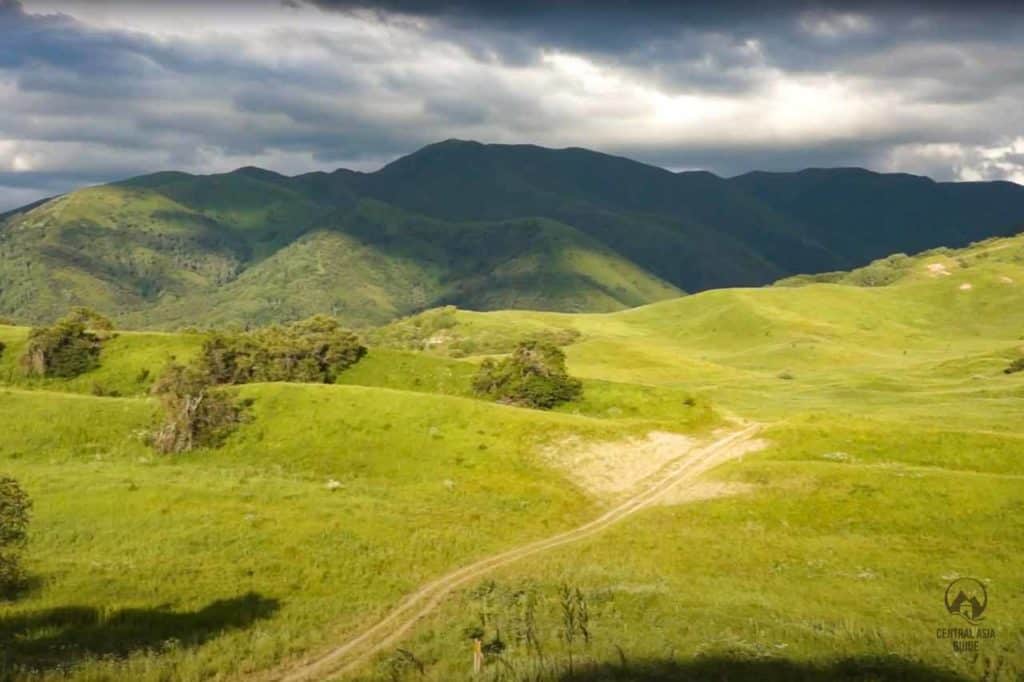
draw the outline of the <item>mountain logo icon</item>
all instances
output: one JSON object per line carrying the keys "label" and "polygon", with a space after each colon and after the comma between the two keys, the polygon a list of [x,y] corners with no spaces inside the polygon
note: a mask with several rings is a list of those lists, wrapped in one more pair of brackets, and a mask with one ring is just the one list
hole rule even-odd
{"label": "mountain logo icon", "polygon": [[987,607],[987,592],[984,584],[979,580],[972,578],[958,578],[950,583],[945,592],[945,606],[950,614],[961,616],[969,623],[973,625],[984,619],[983,615]]}

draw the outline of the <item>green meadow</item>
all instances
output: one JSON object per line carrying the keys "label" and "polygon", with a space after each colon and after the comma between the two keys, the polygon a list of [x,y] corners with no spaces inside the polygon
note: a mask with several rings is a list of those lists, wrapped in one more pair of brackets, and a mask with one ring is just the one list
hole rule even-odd
{"label": "green meadow", "polygon": [[[16,680],[188,680],[266,678],[369,627],[416,586],[481,557],[577,526],[611,505],[541,454],[569,438],[587,442],[619,441],[657,430],[705,436],[738,418],[762,423],[767,446],[706,475],[731,494],[648,509],[599,535],[507,567],[448,599],[394,650],[381,653],[353,676],[369,681],[470,679],[474,627],[504,644],[489,653],[481,677],[493,680],[1016,680],[1024,676],[1024,594],[1019,571],[1024,548],[1024,373],[1002,373],[1024,350],[1024,239],[1019,237],[868,266],[887,271],[789,281],[770,288],[717,290],[609,314],[455,311],[437,328],[408,321],[369,332],[370,354],[333,385],[256,384],[233,389],[251,402],[246,421],[221,448],[158,456],[144,442],[158,410],[147,389],[168,359],[188,360],[202,343],[199,335],[121,332],[104,347],[99,368],[73,380],[28,380],[17,365],[28,329],[0,326],[0,462],[36,503],[24,559],[33,581],[18,598],[0,606],[1,677]],[[584,399],[545,413],[472,399],[469,384],[481,357],[505,352],[510,340],[538,332],[562,340],[571,373],[584,379]],[[985,581],[989,599],[983,625],[995,632],[973,652],[957,652],[937,631],[964,624],[944,607],[944,588],[961,575]],[[588,637],[566,641],[560,587],[577,588],[588,606]],[[524,603],[532,603],[531,637],[523,639]]]}

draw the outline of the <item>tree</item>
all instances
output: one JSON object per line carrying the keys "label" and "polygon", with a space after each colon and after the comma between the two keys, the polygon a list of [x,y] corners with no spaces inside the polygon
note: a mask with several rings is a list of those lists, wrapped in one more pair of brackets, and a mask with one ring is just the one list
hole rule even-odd
{"label": "tree", "polygon": [[80,306],[76,306],[71,308],[64,319],[80,323],[90,330],[99,332],[104,336],[113,330],[113,324],[110,319],[90,308]]}
{"label": "tree", "polygon": [[113,325],[106,318],[87,308],[76,307],[52,326],[33,328],[29,334],[27,347],[21,361],[27,372],[32,375],[51,377],[73,378],[97,367],[103,342],[108,338]]}
{"label": "tree", "polygon": [[154,384],[152,391],[160,400],[163,414],[162,424],[150,435],[153,447],[162,453],[178,453],[190,451],[198,447],[214,447],[220,444],[234,429],[242,419],[242,407],[234,402],[229,395],[213,386],[208,375],[197,367],[171,363]]}
{"label": "tree", "polygon": [[289,381],[319,383],[333,383],[342,372],[360,360],[368,352],[355,335],[341,328],[337,320],[326,316],[317,316],[284,326],[274,326],[249,332],[233,333],[216,333],[206,339],[199,360],[200,367],[215,383],[232,384],[272,381]]}
{"label": "tree", "polygon": [[561,403],[577,399],[582,396],[582,383],[567,373],[564,353],[551,342],[536,339],[519,342],[509,357],[498,361],[488,359],[483,362],[474,380],[473,389],[476,394],[503,403],[545,409],[549,409]]}
{"label": "tree", "polygon": [[28,496],[14,478],[0,477],[0,592],[7,595],[18,588],[24,580],[24,574],[21,567],[18,551],[26,542],[29,514],[32,504]]}

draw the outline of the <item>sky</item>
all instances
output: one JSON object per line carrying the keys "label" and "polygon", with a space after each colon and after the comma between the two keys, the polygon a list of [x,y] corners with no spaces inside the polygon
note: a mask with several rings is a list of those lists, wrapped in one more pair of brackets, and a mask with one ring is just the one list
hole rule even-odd
{"label": "sky", "polygon": [[0,211],[86,185],[167,169],[212,174],[251,164],[290,174],[343,167],[371,171],[426,144],[450,138],[597,149],[678,170],[698,168],[729,176],[752,170],[796,170],[807,167],[854,166],[922,174],[941,180],[1005,179],[1024,183],[1024,10],[1009,2],[723,1],[712,3],[654,0],[386,0],[296,0],[136,2],[93,0],[0,0]]}

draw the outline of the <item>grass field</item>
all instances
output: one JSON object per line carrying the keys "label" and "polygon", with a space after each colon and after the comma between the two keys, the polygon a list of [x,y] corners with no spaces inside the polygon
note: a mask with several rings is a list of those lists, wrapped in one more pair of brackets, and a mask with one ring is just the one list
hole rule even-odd
{"label": "grass field", "polygon": [[[0,360],[0,460],[36,501],[26,562],[36,580],[28,592],[0,609],[4,675],[12,679],[230,680],[281,666],[339,641],[369,624],[413,588],[472,559],[574,526],[608,506],[537,453],[571,435],[586,441],[616,440],[654,430],[703,433],[735,416],[764,423],[769,447],[710,473],[737,494],[647,510],[601,535],[507,568],[449,599],[395,651],[380,656],[356,676],[364,681],[469,679],[472,627],[499,628],[507,648],[485,666],[485,679],[594,680],[896,680],[1017,680],[1024,674],[1024,594],[1018,573],[1024,542],[1024,437],[1020,422],[1024,376],[1001,371],[1024,352],[1024,265],[1013,258],[1019,237],[957,253],[913,258],[887,286],[861,287],[846,283],[715,291],[605,315],[457,311],[455,330],[489,350],[496,338],[553,329],[579,333],[566,349],[570,371],[586,379],[585,400],[548,413],[487,404],[468,397],[474,361],[376,347],[335,386],[267,384],[238,389],[253,402],[249,420],[221,449],[158,457],[141,441],[155,414],[147,384],[167,359],[195,353],[200,337],[123,332],[104,349],[101,368],[70,382],[26,380],[17,369],[25,328],[0,327],[7,350]],[[984,625],[996,632],[976,653],[957,653],[936,631],[964,623],[945,611],[944,587],[959,575],[980,578],[989,588]],[[591,642],[568,645],[561,636],[559,593],[562,584],[580,588],[589,606]],[[540,657],[520,640],[524,595],[535,601]],[[927,267],[940,258],[951,274],[937,275]]]}

